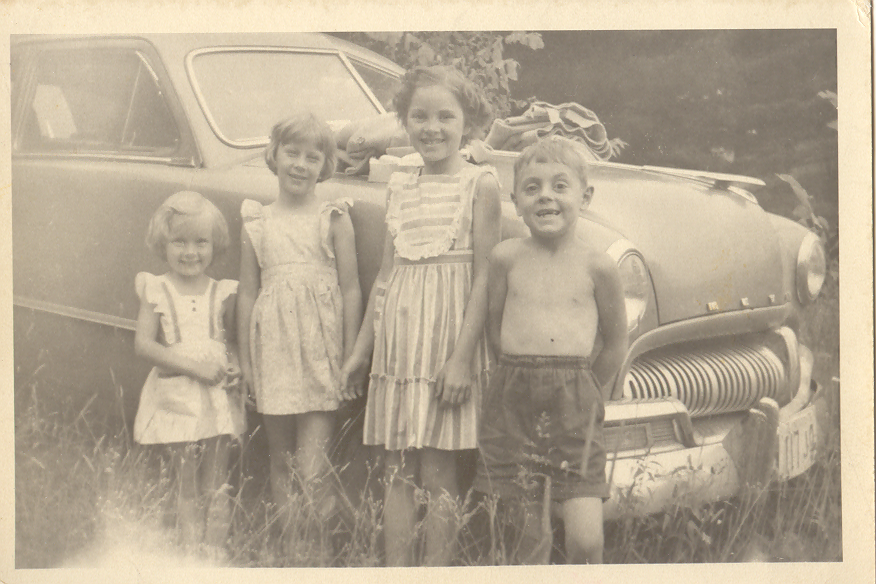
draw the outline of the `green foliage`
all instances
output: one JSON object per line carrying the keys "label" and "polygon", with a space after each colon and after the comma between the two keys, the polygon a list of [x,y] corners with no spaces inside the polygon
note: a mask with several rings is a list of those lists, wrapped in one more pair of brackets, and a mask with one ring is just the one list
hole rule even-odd
{"label": "green foliage", "polygon": [[518,45],[535,51],[545,46],[539,33],[515,32],[505,35],[492,32],[358,32],[343,35],[351,41],[382,54],[407,69],[419,65],[427,66],[440,64],[455,66],[469,78],[483,88],[498,117],[506,117],[514,107],[519,107],[523,102],[517,102],[511,98],[511,83],[517,80],[520,66],[517,60],[506,57],[504,53],[506,45]]}

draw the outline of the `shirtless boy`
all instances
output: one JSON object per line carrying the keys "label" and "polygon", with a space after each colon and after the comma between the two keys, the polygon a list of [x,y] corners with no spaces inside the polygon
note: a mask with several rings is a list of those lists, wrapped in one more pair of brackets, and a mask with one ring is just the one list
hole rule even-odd
{"label": "shirtless boy", "polygon": [[[605,400],[627,349],[627,325],[623,292],[617,266],[607,254],[591,247],[575,235],[579,213],[589,205],[594,189],[588,185],[587,164],[571,141],[549,137],[524,150],[515,164],[513,202],[530,231],[529,238],[505,240],[494,248],[490,258],[489,293],[489,337],[500,357],[484,399],[479,436],[479,461],[475,489],[507,500],[522,516],[513,521],[523,532],[513,563],[540,563],[548,560],[550,549],[547,509],[563,518],[568,563],[601,563],[603,546],[602,503],[608,495],[602,427]],[[594,356],[597,334],[601,335],[602,347]]]}

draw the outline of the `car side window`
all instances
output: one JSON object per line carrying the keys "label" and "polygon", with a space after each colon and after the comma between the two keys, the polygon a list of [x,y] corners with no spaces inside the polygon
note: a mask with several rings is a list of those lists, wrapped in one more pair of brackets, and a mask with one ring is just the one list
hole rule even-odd
{"label": "car side window", "polygon": [[393,98],[400,88],[400,81],[398,77],[389,74],[382,71],[354,58],[349,58],[350,62],[381,103],[386,111],[394,111],[392,103]]}
{"label": "car side window", "polygon": [[175,149],[180,140],[180,133],[159,87],[156,76],[146,60],[137,51],[122,49],[69,49],[44,51],[37,60],[29,106],[19,145],[21,150],[33,152],[111,152],[129,154],[167,154]]}

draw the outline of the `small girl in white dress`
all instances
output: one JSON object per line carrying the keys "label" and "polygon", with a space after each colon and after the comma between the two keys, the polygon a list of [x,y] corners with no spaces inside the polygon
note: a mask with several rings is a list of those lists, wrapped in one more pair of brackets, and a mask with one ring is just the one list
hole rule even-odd
{"label": "small girl in white dress", "polygon": [[307,112],[275,124],[265,156],[269,168],[277,175],[279,187],[277,200],[266,206],[252,200],[245,200],[240,208],[243,222],[238,313],[238,331],[241,347],[241,369],[245,386],[252,393],[258,412],[262,414],[267,436],[270,459],[272,497],[288,529],[288,506],[292,483],[291,462],[300,481],[318,505],[327,501],[319,481],[329,469],[328,449],[340,400],[339,375],[342,362],[354,343],[361,319],[362,307],[353,229],[348,211],[350,202],[333,203],[319,200],[315,184],[331,177],[335,166],[334,137],[328,125]]}
{"label": "small girl in white dress", "polygon": [[135,338],[135,353],[154,364],[142,390],[134,426],[134,438],[140,444],[166,444],[171,451],[178,482],[177,514],[184,544],[190,547],[205,543],[210,550],[221,552],[227,538],[230,520],[230,502],[227,483],[229,451],[232,439],[240,436],[245,429],[244,406],[234,348],[229,343],[228,333],[234,334],[234,298],[238,282],[231,280],[216,281],[204,273],[213,259],[227,248],[229,241],[227,223],[218,208],[198,193],[183,191],[170,196],[157,210],[150,222],[146,240],[148,246],[168,264],[169,272],[159,276],[143,272],[137,274],[135,284],[140,303]]}

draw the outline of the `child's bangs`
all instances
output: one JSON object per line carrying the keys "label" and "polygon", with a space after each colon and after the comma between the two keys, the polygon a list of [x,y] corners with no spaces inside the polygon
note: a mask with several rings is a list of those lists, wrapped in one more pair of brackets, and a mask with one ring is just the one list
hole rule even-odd
{"label": "child's bangs", "polygon": [[279,137],[279,143],[284,145],[292,143],[299,144],[305,144],[313,146],[321,152],[327,154],[334,143],[334,136],[326,134],[325,130],[313,124],[291,124],[284,128]]}
{"label": "child's bangs", "polygon": [[214,230],[213,219],[207,208],[195,213],[175,213],[170,220],[168,234],[171,239],[178,236],[188,236],[202,233],[203,231],[208,230],[212,233]]}

